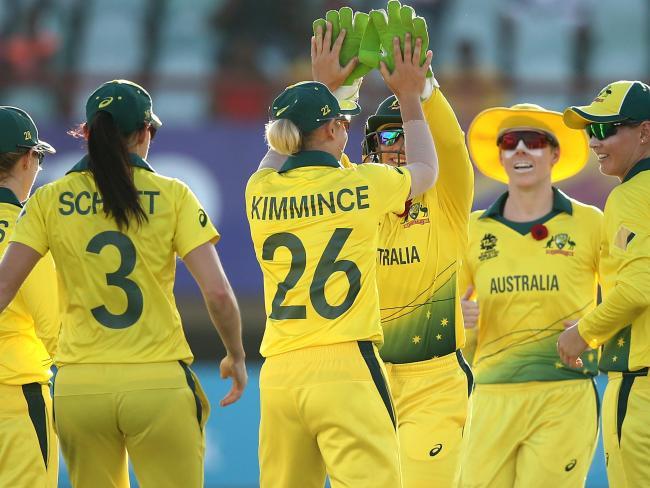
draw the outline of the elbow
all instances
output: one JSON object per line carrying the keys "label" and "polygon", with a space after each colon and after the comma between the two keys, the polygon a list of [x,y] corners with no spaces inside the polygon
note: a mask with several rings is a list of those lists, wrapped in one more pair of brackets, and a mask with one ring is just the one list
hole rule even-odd
{"label": "elbow", "polygon": [[204,298],[206,302],[212,309],[223,310],[231,306],[234,301],[234,296],[232,290],[228,287],[219,286],[221,287],[215,287],[204,291]]}

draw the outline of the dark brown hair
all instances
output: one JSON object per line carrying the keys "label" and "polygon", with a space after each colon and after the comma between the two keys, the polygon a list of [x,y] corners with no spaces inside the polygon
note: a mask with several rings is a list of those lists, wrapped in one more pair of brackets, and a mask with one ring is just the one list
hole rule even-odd
{"label": "dark brown hair", "polygon": [[133,180],[133,176],[127,144],[127,140],[118,127],[109,113],[100,110],[88,124],[88,140],[89,168],[92,173],[99,192],[102,198],[104,213],[114,218],[120,230],[129,228],[130,219],[135,219],[139,225],[149,220],[141,204],[139,194]]}
{"label": "dark brown hair", "polygon": [[29,150],[24,151],[10,152],[0,153],[0,180],[2,180],[9,176],[11,172],[20,158],[29,152]]}

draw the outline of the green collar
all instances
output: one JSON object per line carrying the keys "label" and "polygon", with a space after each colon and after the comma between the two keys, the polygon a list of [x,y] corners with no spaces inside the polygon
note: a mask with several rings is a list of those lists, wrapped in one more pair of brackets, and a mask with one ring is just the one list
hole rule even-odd
{"label": "green collar", "polygon": [[650,158],[646,158],[641,160],[634,165],[627,174],[622,181],[622,184],[629,180],[640,172],[650,170]]}
{"label": "green collar", "polygon": [[13,191],[8,188],[4,187],[0,187],[0,203],[8,203],[22,208],[23,206],[16,196]]}
{"label": "green collar", "polygon": [[553,187],[553,206],[551,212],[540,218],[530,222],[514,222],[503,217],[503,211],[508,195],[508,191],[503,194],[478,218],[482,219],[487,218],[492,218],[497,221],[500,222],[523,235],[528,234],[533,226],[544,223],[562,212],[572,215],[573,211],[571,202],[567,196],[557,188]]}
{"label": "green collar", "polygon": [[325,166],[336,168],[340,168],[341,166],[334,156],[326,152],[320,151],[301,151],[289,157],[288,158],[278,172],[283,173],[290,170],[304,167]]}
{"label": "green collar", "polygon": [[[129,153],[130,160],[130,164],[133,166],[142,168],[152,172],[155,172],[153,168],[144,160],[137,155],[133,153]],[[66,174],[69,174],[73,172],[78,172],[87,171],[89,168],[89,156],[85,155],[82,159],[69,170]]]}

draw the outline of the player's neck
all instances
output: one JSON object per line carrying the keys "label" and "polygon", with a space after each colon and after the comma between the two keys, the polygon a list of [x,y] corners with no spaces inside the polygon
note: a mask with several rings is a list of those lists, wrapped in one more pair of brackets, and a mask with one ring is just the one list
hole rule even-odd
{"label": "player's neck", "polygon": [[18,200],[22,202],[26,200],[29,194],[25,194],[24,185],[15,177],[10,176],[0,181],[0,186],[11,190],[18,199]]}
{"label": "player's neck", "polygon": [[546,215],[552,210],[553,204],[553,191],[550,185],[546,184],[532,187],[509,187],[509,194],[504,207],[503,216],[507,219],[514,222],[529,222],[540,218]]}

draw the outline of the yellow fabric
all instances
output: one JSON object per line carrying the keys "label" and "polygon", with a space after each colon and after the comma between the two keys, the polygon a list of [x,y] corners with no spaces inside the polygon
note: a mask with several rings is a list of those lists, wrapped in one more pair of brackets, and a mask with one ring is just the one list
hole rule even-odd
{"label": "yellow fabric", "polygon": [[473,171],[465,145],[464,136],[452,109],[440,90],[436,90],[430,99],[422,105],[437,151],[439,163],[439,177],[434,187],[412,200],[408,214],[400,216],[393,211],[384,217],[380,231],[377,259],[378,267],[378,284],[384,340],[380,353],[385,361],[395,363],[421,361],[450,354],[464,344],[464,331],[461,316],[459,290],[456,283],[459,264],[467,239],[469,214],[473,196]]}
{"label": "yellow fabric", "polygon": [[583,486],[597,445],[598,429],[597,398],[592,380],[585,380],[533,382],[522,384],[477,385],[473,395],[472,415],[468,439],[463,461],[460,486],[464,488],[501,487],[524,488],[573,488]]}
{"label": "yellow fabric", "polygon": [[[264,357],[305,347],[358,340],[382,341],[376,284],[376,255],[379,221],[386,212],[401,212],[410,190],[410,172],[384,165],[368,164],[348,168],[320,166],[303,167],[281,173],[271,169],[260,170],[250,177],[246,191],[246,208],[256,254],[264,276],[265,303],[267,314],[266,328],[260,351]],[[275,205],[278,210],[277,217],[271,209]],[[266,245],[268,254],[262,254]]]}
{"label": "yellow fabric", "polygon": [[[51,356],[56,350],[60,324],[57,282],[53,259],[48,254],[39,261],[21,287],[13,300],[0,315],[0,384],[13,385],[21,385],[34,382],[47,383],[51,376],[50,366],[52,363]],[[20,212],[20,207],[0,201],[0,258],[5,252]]]}
{"label": "yellow fabric", "polygon": [[605,453],[609,486],[619,488],[634,488],[647,486],[650,475],[650,466],[648,462],[650,455],[648,413],[650,409],[650,376],[632,376],[614,372],[609,374],[609,381],[605,391],[603,403],[603,441]]}
{"label": "yellow fabric", "polygon": [[351,488],[364,487],[391,488],[402,487],[397,434],[386,405],[380,395],[379,388],[389,389],[385,382],[385,371],[375,347],[371,347],[371,355],[381,372],[379,380],[384,386],[376,384],[357,343],[351,342],[332,345],[311,347],[267,358],[260,372],[260,394],[261,410],[259,451],[261,488],[323,488],[327,472],[332,488]]}
{"label": "yellow fabric", "polygon": [[[209,406],[197,378],[192,374],[194,392],[190,386],[184,368],[177,362],[151,364],[84,364],[63,366],[57,373],[55,389],[56,426],[65,460],[73,486],[100,488],[125,488],[129,486],[127,452],[140,485],[165,488],[187,487],[198,488],[203,486],[205,440],[202,429],[209,414]],[[148,388],[140,387],[150,378],[154,380]],[[198,418],[197,402],[201,405],[201,425]],[[92,388],[100,383],[102,393]]]}
{"label": "yellow fabric", "polygon": [[594,311],[580,320],[578,328],[581,336],[593,347],[605,344],[600,368],[609,371],[635,370],[650,365],[650,280],[647,273],[650,268],[650,197],[648,190],[650,183],[650,171],[642,171],[614,189],[608,198],[605,208],[605,235],[601,258],[601,266],[603,301]]}
{"label": "yellow fabric", "polygon": [[57,364],[80,363],[138,363],[177,360],[191,361],[193,356],[185,339],[173,294],[176,259],[207,242],[216,242],[219,235],[189,188],[183,182],[137,167],[133,169],[135,184],[141,194],[141,202],[149,220],[140,229],[133,223],[128,230],[119,231],[114,220],[105,216],[91,173],[86,171],[74,172],[37,190],[26,206],[11,240],[25,244],[42,254],[51,251],[59,273],[61,299],[64,304],[59,348],[55,357]]}
{"label": "yellow fabric", "polygon": [[595,306],[602,221],[602,213],[597,209],[569,198],[572,208],[572,215],[562,211],[544,223],[549,235],[544,240],[536,240],[528,233],[524,235],[492,217],[481,218],[483,211],[474,212],[471,217],[469,245],[463,267],[461,289],[470,284],[474,285],[480,309],[476,348],[472,364],[477,384],[571,379],[597,375],[597,354],[594,350],[583,354],[584,367],[580,370],[572,370],[562,364],[556,350],[557,337],[564,329],[564,321],[578,319]]}
{"label": "yellow fabric", "polygon": [[433,486],[447,487],[458,486],[461,467],[461,454],[465,436],[468,432],[468,421],[470,406],[468,399],[469,392],[472,382],[471,377],[461,367],[455,353],[447,356],[415,363],[401,364],[386,363],[386,370],[398,417],[398,429],[404,488],[429,488]]}
{"label": "yellow fabric", "polygon": [[53,428],[52,415],[52,403],[48,385],[40,385],[41,394],[45,407],[46,426],[39,425],[47,451],[47,466],[40,446],[37,428],[33,422],[28,409],[28,400],[21,386],[0,384],[0,486],[15,488],[56,488],[58,477],[58,447],[56,435]]}
{"label": "yellow fabric", "polygon": [[488,177],[504,183],[508,183],[508,178],[499,158],[499,149],[496,144],[499,132],[508,128],[536,128],[552,133],[559,142],[560,150],[560,157],[552,169],[551,178],[553,182],[564,180],[578,173],[587,163],[589,156],[588,139],[584,131],[577,131],[569,128],[563,123],[562,114],[531,104],[519,104],[509,108],[503,107],[490,108],[483,111],[474,118],[468,130],[468,145],[472,159],[480,171]]}

